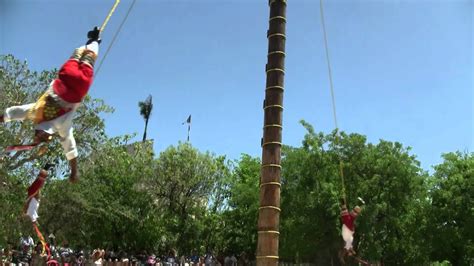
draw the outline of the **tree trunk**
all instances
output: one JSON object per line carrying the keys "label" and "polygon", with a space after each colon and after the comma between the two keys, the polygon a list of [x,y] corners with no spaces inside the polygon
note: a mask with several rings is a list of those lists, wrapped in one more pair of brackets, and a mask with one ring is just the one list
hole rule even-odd
{"label": "tree trunk", "polygon": [[260,202],[258,228],[257,265],[278,265],[279,231],[280,203],[280,193],[281,185],[280,181],[281,171],[281,149],[282,125],[284,78],[284,69],[286,30],[286,0],[269,0],[270,10],[269,28],[267,35],[269,41],[268,48],[268,59],[266,67],[266,75],[267,73],[264,107],[264,123],[262,143],[262,163],[260,185]]}
{"label": "tree trunk", "polygon": [[148,117],[145,121],[145,126],[143,138],[143,142],[145,142],[147,137],[147,132],[148,120],[149,122]]}

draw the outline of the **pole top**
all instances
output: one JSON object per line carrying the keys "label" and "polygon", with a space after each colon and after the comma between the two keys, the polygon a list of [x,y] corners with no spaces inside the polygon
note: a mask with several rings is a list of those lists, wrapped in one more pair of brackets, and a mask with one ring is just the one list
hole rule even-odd
{"label": "pole top", "polygon": [[270,6],[274,3],[278,1],[282,2],[282,3],[286,4],[286,0],[269,0],[269,6]]}

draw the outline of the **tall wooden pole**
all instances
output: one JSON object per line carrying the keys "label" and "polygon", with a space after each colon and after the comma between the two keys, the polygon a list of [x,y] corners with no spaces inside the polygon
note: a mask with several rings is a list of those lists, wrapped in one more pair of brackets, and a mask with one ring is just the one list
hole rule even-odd
{"label": "tall wooden pole", "polygon": [[264,123],[262,143],[262,163],[260,183],[260,202],[258,228],[257,265],[278,265],[279,258],[278,254],[279,244],[280,195],[281,185],[280,179],[281,173],[282,120],[283,108],[284,72],[286,29],[286,0],[269,0],[270,12],[269,29],[267,33],[268,41],[268,60],[266,66],[266,88],[264,104]]}

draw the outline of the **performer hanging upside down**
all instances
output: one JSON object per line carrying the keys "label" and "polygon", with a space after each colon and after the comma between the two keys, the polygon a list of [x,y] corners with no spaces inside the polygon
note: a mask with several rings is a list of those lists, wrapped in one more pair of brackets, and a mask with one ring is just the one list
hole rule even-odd
{"label": "performer hanging upside down", "polygon": [[19,106],[14,106],[6,109],[4,115],[0,115],[0,122],[19,121],[30,119],[35,123],[35,130],[34,145],[51,140],[53,134],[58,133],[65,154],[70,164],[71,172],[69,180],[72,182],[78,181],[77,166],[77,158],[78,154],[73,133],[72,121],[75,112],[88,92],[93,80],[94,71],[93,69],[95,61],[98,55],[98,50],[100,42],[100,29],[96,27],[87,33],[88,40],[85,46],[75,49],[73,54],[59,70],[57,78],[52,81],[45,93],[41,96],[37,102]]}
{"label": "performer hanging upside down", "polygon": [[349,212],[345,203],[346,202],[343,202],[341,207],[342,209],[341,214],[342,224],[342,236],[345,242],[344,250],[346,254],[350,255],[354,255],[356,254],[352,246],[353,240],[353,236],[355,232],[355,223],[354,223],[361,211],[361,207],[357,206],[355,206],[351,212]]}
{"label": "performer hanging upside down", "polygon": [[40,199],[40,192],[45,182],[48,175],[48,170],[55,165],[47,163],[40,171],[37,177],[33,183],[32,183],[28,189],[28,196],[23,211],[29,217],[34,224],[39,216],[37,212],[39,207]]}

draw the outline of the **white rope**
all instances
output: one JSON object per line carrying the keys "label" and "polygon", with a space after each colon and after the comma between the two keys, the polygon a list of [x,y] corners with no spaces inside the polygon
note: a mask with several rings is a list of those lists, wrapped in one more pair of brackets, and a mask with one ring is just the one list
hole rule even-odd
{"label": "white rope", "polygon": [[330,61],[329,51],[327,37],[325,23],[323,7],[323,0],[320,0],[320,8],[321,20],[323,31],[325,46],[326,58],[328,70],[330,86],[332,100],[333,114],[336,130],[338,130],[337,114],[336,110],[336,106],[333,82],[332,75],[332,71]]}
{"label": "white rope", "polygon": [[133,1],[128,10],[126,14],[119,27],[115,33],[101,61],[95,72],[95,76],[96,78],[101,68],[103,63],[105,60],[107,56],[117,37],[126,21],[134,6],[136,2],[136,0],[133,0]]}
{"label": "white rope", "polygon": [[[330,61],[329,51],[326,31],[324,15],[323,4],[323,0],[320,0],[320,8],[321,20],[323,31],[325,45],[326,59],[327,63],[331,94],[332,102],[333,114],[334,122],[336,130],[335,140],[335,144],[338,145],[339,139],[339,131],[337,118],[336,105],[334,89],[333,81],[332,76],[332,71]],[[344,176],[343,165],[341,158],[339,158],[339,173],[341,178],[342,186],[342,193],[345,204],[346,202],[346,193]]]}

